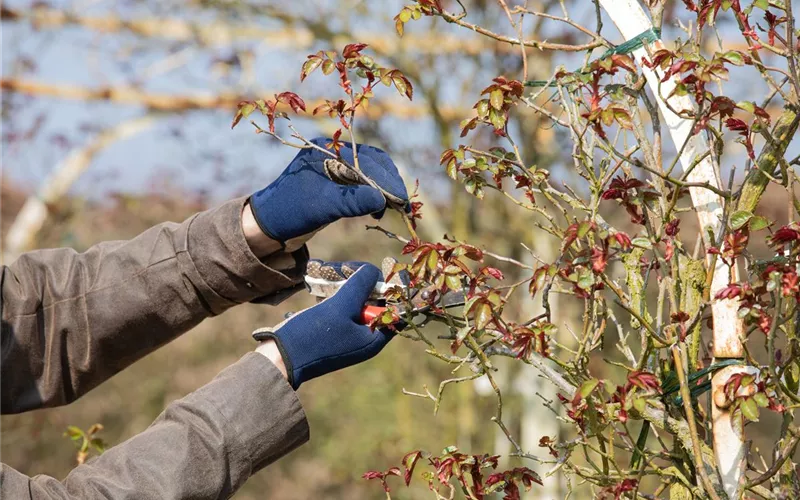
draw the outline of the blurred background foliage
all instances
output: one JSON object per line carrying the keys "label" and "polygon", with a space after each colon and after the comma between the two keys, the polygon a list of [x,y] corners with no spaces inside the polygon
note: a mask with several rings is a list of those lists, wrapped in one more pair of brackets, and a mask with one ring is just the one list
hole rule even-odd
{"label": "blurred background foliage", "polygon": [[[315,77],[299,86],[299,69],[306,55],[320,49],[339,49],[351,41],[366,42],[385,65],[400,68],[415,84],[415,100],[410,104],[385,91],[358,125],[359,140],[386,148],[397,162],[410,188],[420,178],[423,238],[438,239],[445,233],[516,259],[530,258],[519,243],[523,242],[547,260],[559,242],[533,233],[530,220],[518,218],[501,196],[488,196],[481,203],[448,182],[437,162],[441,150],[458,145],[458,122],[469,115],[479,92],[497,75],[517,76],[522,66],[518,51],[430,19],[407,24],[404,38],[395,36],[393,18],[403,2],[226,0],[156,1],[63,0],[53,2],[7,1],[2,3],[2,177],[0,234],[5,236],[27,198],[50,184],[69,158],[77,162],[76,174],[47,199],[47,217],[29,235],[25,248],[69,246],[80,251],[99,241],[131,237],[165,220],[177,221],[233,196],[246,195],[271,181],[296,153],[241,126],[231,132],[229,125],[239,99],[266,97],[284,90],[302,91],[304,98],[333,97],[334,82]],[[436,452],[452,444],[467,452],[509,453],[509,444],[490,420],[496,403],[483,386],[467,383],[450,387],[437,417],[430,401],[402,395],[402,389],[435,388],[449,373],[446,365],[424,354],[422,347],[398,338],[376,359],[305,385],[299,393],[311,422],[311,442],[250,480],[236,498],[380,498],[381,488],[359,478],[364,471],[397,465],[405,452],[421,448]],[[28,474],[49,474],[63,479],[75,463],[75,449],[63,433],[68,424],[86,428],[99,421],[103,439],[112,446],[145,429],[167,404],[208,382],[216,373],[255,347],[249,333],[256,327],[279,322],[285,312],[310,305],[313,299],[300,293],[278,308],[244,305],[210,319],[171,344],[139,362],[68,407],[2,417],[2,461]],[[537,448],[539,438],[559,432],[556,418],[541,402],[555,395],[532,370],[500,359],[507,422],[526,448],[546,456],[546,449]],[[309,244],[313,257],[380,261],[385,255],[399,255],[399,244],[364,228],[365,220],[351,220],[325,229]],[[562,165],[572,160],[560,134],[532,114],[516,113],[514,126],[525,139],[524,158],[568,184],[572,182]],[[465,1],[472,22],[513,36],[503,12],[490,0]],[[528,52],[529,78],[548,78],[557,65],[580,65],[580,57],[535,50]],[[563,2],[578,22],[590,24],[596,14],[586,1],[529,0],[528,8],[559,14]],[[531,38],[570,43],[580,41],[579,32],[533,19],[524,27]],[[293,122],[306,136],[327,135],[337,128],[331,121],[297,118]],[[103,133],[144,117],[153,118],[133,135],[101,141]],[[558,497],[560,479],[556,475],[530,496]],[[396,488],[396,499],[427,496],[422,481],[409,490]],[[773,220],[785,220],[786,200],[774,199]],[[564,303],[558,314],[564,324],[576,312]],[[513,283],[519,270],[495,262]],[[487,150],[493,139],[488,133],[472,143]],[[401,232],[402,224],[390,215],[383,226]],[[686,217],[682,234],[694,232],[695,220]],[[769,441],[753,432],[757,445],[771,447]],[[617,356],[611,338],[603,355]],[[442,1],[449,10],[459,10],[456,2]]]}

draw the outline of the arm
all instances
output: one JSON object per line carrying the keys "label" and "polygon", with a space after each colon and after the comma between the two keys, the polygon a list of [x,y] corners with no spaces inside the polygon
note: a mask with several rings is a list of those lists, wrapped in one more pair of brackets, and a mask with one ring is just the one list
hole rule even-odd
{"label": "arm", "polygon": [[172,403],[147,430],[73,470],[63,482],[48,476],[29,477],[5,465],[0,465],[0,497],[37,500],[161,499],[171,500],[228,498],[253,474],[305,442],[309,434],[307,423],[299,402],[287,379],[295,388],[305,381],[366,360],[378,354],[392,337],[391,332],[374,331],[360,323],[360,312],[380,276],[378,269],[368,264],[357,270],[334,296],[292,317],[276,330],[273,338],[262,343],[256,350],[225,370],[210,383],[183,399]]}
{"label": "arm", "polygon": [[5,465],[0,466],[0,498],[19,499],[133,499],[205,499],[228,498],[254,473],[306,442],[309,436],[308,426],[299,401],[278,367],[261,354],[251,353],[223,371],[210,383],[184,398],[170,404],[148,429],[73,470],[63,482],[48,476],[29,477]]}
{"label": "arm", "polygon": [[[245,200],[239,199],[194,216],[181,224],[166,223],[153,227],[132,240],[101,243],[80,254],[70,249],[45,250],[26,253],[10,266],[0,269],[2,336],[2,360],[0,364],[1,413],[12,413],[69,403],[140,358],[190,329],[208,316],[219,314],[234,305],[294,288],[301,280],[307,255],[304,248],[292,254],[279,251],[280,245],[266,237],[259,229]],[[297,246],[298,239],[287,243],[287,250]]]}

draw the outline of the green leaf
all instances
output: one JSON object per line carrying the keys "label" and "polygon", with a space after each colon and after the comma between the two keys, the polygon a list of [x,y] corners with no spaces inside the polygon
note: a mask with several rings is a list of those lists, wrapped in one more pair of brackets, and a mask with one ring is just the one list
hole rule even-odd
{"label": "green leaf", "polygon": [[478,117],[482,119],[486,118],[489,112],[489,104],[488,100],[483,99],[477,103],[476,109]]}
{"label": "green leaf", "polygon": [[731,215],[730,221],[730,225],[732,229],[737,230],[744,226],[753,216],[752,212],[746,211],[737,211]]}
{"label": "green leaf", "polygon": [[487,297],[488,301],[495,306],[498,307],[501,305],[502,301],[501,295],[494,291],[492,291]]}
{"label": "green leaf", "polygon": [[455,446],[449,446],[445,448],[444,447],[442,454],[445,455],[454,453],[458,451],[458,448]]}
{"label": "green leaf", "polygon": [[319,67],[322,63],[322,59],[319,57],[314,57],[307,60],[303,65],[301,71],[301,82],[311,73]]}
{"label": "green leaf", "polygon": [[633,246],[645,249],[651,249],[652,245],[649,239],[645,237],[638,237],[633,239],[631,243],[632,243]]}
{"label": "green leaf", "polygon": [[599,380],[595,379],[590,379],[582,384],[580,388],[580,394],[583,399],[587,398],[595,389],[599,385]]}
{"label": "green leaf", "polygon": [[591,290],[591,289],[594,284],[595,279],[593,273],[585,269],[582,270],[587,272],[582,273],[577,281],[577,286],[582,289],[587,291]]}
{"label": "green leaf", "polygon": [[741,401],[740,406],[742,413],[744,417],[751,421],[757,422],[759,419],[759,411],[758,406],[756,402],[753,398],[748,398]]}
{"label": "green leaf", "polygon": [[104,452],[106,448],[106,443],[101,439],[99,438],[95,438],[90,441],[91,446],[97,451],[100,453]]}
{"label": "green leaf", "polygon": [[752,5],[759,8],[763,10],[767,10],[769,7],[769,0],[754,0],[753,4]]}
{"label": "green leaf", "polygon": [[369,68],[373,68],[375,64],[374,59],[367,55],[362,55],[360,58],[360,62]]}
{"label": "green leaf", "polygon": [[769,400],[765,393],[759,392],[752,396],[756,403],[759,407],[767,407],[769,404]]}
{"label": "green leaf", "polygon": [[501,480],[484,489],[484,492],[486,495],[490,495],[494,493],[499,491],[506,486],[506,482],[505,480]]}
{"label": "green leaf", "polygon": [[453,160],[449,161],[446,167],[446,172],[449,177],[454,180],[456,180],[458,171],[457,167],[457,163],[454,158]]}
{"label": "green leaf", "polygon": [[399,14],[399,20],[403,22],[403,23],[408,22],[411,18],[412,13],[409,9],[405,8],[403,8]]}
{"label": "green leaf", "polygon": [[490,94],[490,101],[491,105],[494,109],[499,110],[503,108],[504,97],[502,91],[499,89],[494,89]]}
{"label": "green leaf", "polygon": [[687,85],[682,83],[677,83],[673,92],[674,94],[678,96],[684,96],[688,95],[688,89]]}
{"label": "green leaf", "polygon": [[454,275],[446,275],[445,280],[447,287],[451,290],[461,290],[461,280],[458,276]]}
{"label": "green leaf", "polygon": [[767,219],[763,217],[759,216],[753,216],[749,222],[749,227],[751,231],[758,231],[766,228],[770,226],[771,222]]}
{"label": "green leaf", "polygon": [[495,129],[502,130],[505,125],[505,119],[502,114],[497,112],[493,108],[489,114],[489,118],[492,125]]}
{"label": "green leaf", "polygon": [[465,183],[464,183],[466,191],[471,194],[474,194],[477,187],[476,181],[474,179],[470,178],[471,179],[467,179]]}
{"label": "green leaf", "polygon": [[68,426],[66,431],[63,435],[70,437],[73,441],[77,441],[79,439],[83,438],[84,432],[79,428],[75,426]]}
{"label": "green leaf", "polygon": [[437,267],[439,260],[439,256],[438,252],[434,251],[431,251],[428,256],[426,264],[428,268],[432,271],[435,271]]}
{"label": "green leaf", "polygon": [[406,95],[407,90],[407,86],[403,78],[396,76],[392,78],[392,80],[396,88],[401,95]]}
{"label": "green leaf", "polygon": [[577,230],[577,234],[578,238],[582,238],[586,236],[587,235],[592,226],[591,222],[589,221],[584,221],[579,224]]}
{"label": "green leaf", "polygon": [[481,330],[485,328],[492,319],[492,310],[490,306],[486,302],[482,302],[476,307],[475,314],[475,325],[476,329]]}
{"label": "green leaf", "polygon": [[614,118],[614,111],[610,108],[606,108],[602,110],[600,117],[603,124],[607,126],[611,126],[613,122]]}
{"label": "green leaf", "polygon": [[753,102],[747,101],[741,101],[736,104],[737,107],[746,111],[750,113],[754,113],[755,111],[755,107]]}
{"label": "green leaf", "polygon": [[241,115],[246,118],[247,117],[254,111],[256,107],[254,103],[247,103],[240,108]]}
{"label": "green leaf", "polygon": [[646,407],[646,402],[645,398],[635,398],[633,401],[633,407],[641,414],[645,413]]}
{"label": "green leaf", "polygon": [[335,62],[329,59],[326,59],[322,64],[322,71],[324,75],[328,75],[332,73],[335,68]]}
{"label": "green leaf", "polygon": [[[379,72],[381,83],[383,83],[385,86],[390,87],[392,83],[392,79],[390,74],[388,70],[383,69],[379,71]],[[461,127],[463,128],[463,125],[470,119],[465,119],[462,123]]]}
{"label": "green leaf", "polygon": [[614,117],[621,127],[628,130],[633,130],[633,123],[631,118],[629,114],[626,110],[619,108],[614,108]]}

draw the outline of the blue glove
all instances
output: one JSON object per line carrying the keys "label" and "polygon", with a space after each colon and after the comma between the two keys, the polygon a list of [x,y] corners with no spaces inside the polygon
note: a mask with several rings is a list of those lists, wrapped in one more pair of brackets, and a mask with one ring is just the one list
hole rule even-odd
{"label": "blue glove", "polygon": [[373,331],[361,322],[361,312],[374,287],[381,277],[380,269],[370,264],[363,264],[334,295],[315,306],[292,316],[273,331],[262,337],[275,339],[282,356],[292,387],[296,390],[303,382],[367,360],[378,354],[395,334],[378,330]]}
{"label": "blue glove", "polygon": [[[251,196],[250,203],[256,220],[263,231],[274,240],[281,242],[315,231],[343,217],[353,217],[371,214],[379,219],[383,214],[388,203],[382,193],[369,185],[341,185],[330,179],[325,172],[324,162],[332,157],[316,149],[310,148],[301,151],[278,178],[267,187]],[[359,164],[361,171],[387,192],[401,200],[409,207],[407,191],[394,163],[384,151],[365,145],[357,145]],[[340,153],[343,160],[353,165],[353,151],[349,145],[342,145]],[[318,138],[310,142],[324,148],[330,139]]]}

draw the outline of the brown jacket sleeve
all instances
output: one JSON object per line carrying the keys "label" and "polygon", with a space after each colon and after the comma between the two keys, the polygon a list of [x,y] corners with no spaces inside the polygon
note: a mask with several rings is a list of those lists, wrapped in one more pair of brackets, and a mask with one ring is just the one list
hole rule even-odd
{"label": "brown jacket sleeve", "polygon": [[230,497],[249,476],[308,440],[308,427],[300,404],[294,392],[277,368],[265,357],[257,353],[250,353],[218,375],[212,382],[181,400],[172,403],[147,430],[73,470],[63,482],[47,476],[28,477],[5,465],[0,466],[0,498],[41,500],[148,499],[213,499]]}
{"label": "brown jacket sleeve", "polygon": [[[82,253],[67,249],[33,251],[22,256],[9,266],[0,268],[0,313],[2,332],[0,351],[0,413],[16,413],[38,408],[67,404],[142,357],[187,331],[208,316],[218,314],[234,305],[262,297],[280,296],[300,282],[307,255],[304,249],[292,255],[277,253],[263,262],[252,253],[245,239],[241,224],[241,211],[247,201],[243,198],[195,215],[181,224],[166,223],[153,227],[132,240],[101,243]],[[247,332],[239,332],[245,341]]]}

